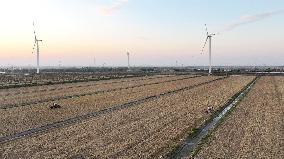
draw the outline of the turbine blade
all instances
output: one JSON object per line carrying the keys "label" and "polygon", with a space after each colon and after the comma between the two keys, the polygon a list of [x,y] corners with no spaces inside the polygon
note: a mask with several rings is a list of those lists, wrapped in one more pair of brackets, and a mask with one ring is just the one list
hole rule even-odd
{"label": "turbine blade", "polygon": [[205,24],[205,29],[208,37],[209,34],[208,31],[207,24]]}
{"label": "turbine blade", "polygon": [[35,42],[37,41],[35,29],[34,20],[33,23],[33,28],[34,32]]}
{"label": "turbine blade", "polygon": [[36,41],[33,45],[33,47],[32,54],[33,54],[35,49],[36,43]]}
{"label": "turbine blade", "polygon": [[205,46],[206,46],[207,42],[209,37],[207,36],[204,44],[202,48],[201,54],[203,54]]}
{"label": "turbine blade", "polygon": [[34,38],[34,42],[32,54],[34,53],[37,40],[35,29],[35,25],[33,20],[33,28]]}

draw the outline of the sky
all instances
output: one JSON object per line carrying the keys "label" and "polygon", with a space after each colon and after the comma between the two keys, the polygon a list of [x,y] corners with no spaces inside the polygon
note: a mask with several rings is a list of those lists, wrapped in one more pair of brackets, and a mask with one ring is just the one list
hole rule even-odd
{"label": "sky", "polygon": [[[0,0],[0,66],[36,66],[36,56],[33,52],[34,39],[33,30],[35,29],[38,39],[44,40],[40,43],[40,66],[56,66],[60,65],[67,66],[127,66],[127,60],[126,51],[130,51],[130,65],[135,66],[204,66],[208,65],[208,45],[206,45],[204,53],[200,54],[206,38],[205,24],[207,24],[209,33],[217,33],[212,40],[212,49],[213,65],[232,66],[236,65],[247,66],[263,65],[270,66],[284,66],[284,0],[278,0],[23,0]],[[33,21],[36,25],[33,29]]]}

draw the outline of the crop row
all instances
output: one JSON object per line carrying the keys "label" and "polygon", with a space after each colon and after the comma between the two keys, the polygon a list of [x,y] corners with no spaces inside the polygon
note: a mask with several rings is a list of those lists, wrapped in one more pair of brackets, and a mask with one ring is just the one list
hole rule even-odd
{"label": "crop row", "polygon": [[137,87],[142,87],[148,85],[152,85],[169,82],[174,81],[182,80],[195,77],[196,76],[172,76],[174,77],[169,77],[154,79],[150,79],[144,80],[134,81],[123,83],[116,83],[108,85],[97,85],[86,87],[72,88],[64,90],[63,89],[59,90],[54,90],[45,92],[41,92],[24,94],[20,94],[16,96],[10,96],[1,98],[0,102],[2,102],[1,108],[10,108],[22,106],[25,106],[33,104],[37,104],[45,102],[54,101],[62,99],[66,99],[96,94],[108,92],[121,90],[124,89],[129,89]]}
{"label": "crop row", "polygon": [[43,85],[47,85],[61,83],[71,83],[78,82],[91,81],[95,81],[109,79],[125,78],[127,77],[142,76],[142,74],[135,75],[131,75],[115,73],[105,74],[81,73],[45,73],[43,74],[33,74],[29,75],[19,74],[14,74],[0,75],[0,89],[7,88],[25,87],[30,86]]}
{"label": "crop row", "polygon": [[96,158],[156,158],[166,150],[170,149],[178,141],[184,137],[186,133],[195,127],[203,123],[203,121],[209,118],[210,114],[204,113],[208,105],[212,106],[216,109],[225,102],[233,95],[244,87],[249,82],[254,78],[252,77],[229,77],[229,78],[204,85],[199,87],[160,98],[126,109],[107,114],[79,124],[64,128],[55,130],[49,133],[44,134],[3,144],[5,157],[14,157],[17,155],[24,157],[37,157],[41,158],[52,157],[64,158],[76,155]]}
{"label": "crop row", "polygon": [[0,89],[0,95],[5,96],[11,96],[20,94],[37,93],[49,91],[59,90],[66,89],[74,88],[87,87],[97,85],[105,85],[118,83],[129,82],[145,80],[156,79],[169,77],[174,75],[154,75],[152,76],[135,77],[119,79],[106,80],[94,81],[82,82],[74,83],[56,84],[50,85],[34,86],[22,88],[16,88],[4,89]]}
{"label": "crop row", "polygon": [[284,77],[261,77],[248,95],[233,111],[229,116],[225,117],[224,121],[210,137],[206,143],[202,146],[200,151],[197,155],[198,158],[284,158],[284,153],[283,149],[284,141],[283,125],[284,117]]}
{"label": "crop row", "polygon": [[215,79],[220,77],[197,77],[199,78],[194,78],[164,83],[129,89],[87,96],[83,96],[78,98],[72,98],[55,101],[63,107],[57,110],[53,110],[49,109],[50,102],[43,103],[26,107],[19,107],[11,109],[1,110],[0,113],[0,122],[1,120],[0,132],[2,132],[1,136],[11,134],[31,128],[65,119],[78,115],[82,115],[87,113],[97,111],[109,107],[113,105],[117,105],[149,96],[156,95],[168,91],[190,86],[208,81]]}

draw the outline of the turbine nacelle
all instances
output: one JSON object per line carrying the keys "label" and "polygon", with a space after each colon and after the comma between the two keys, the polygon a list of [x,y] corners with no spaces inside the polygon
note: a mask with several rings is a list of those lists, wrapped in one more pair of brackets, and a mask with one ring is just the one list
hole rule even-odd
{"label": "turbine nacelle", "polygon": [[209,37],[215,36],[217,34],[208,34],[210,35],[206,35]]}

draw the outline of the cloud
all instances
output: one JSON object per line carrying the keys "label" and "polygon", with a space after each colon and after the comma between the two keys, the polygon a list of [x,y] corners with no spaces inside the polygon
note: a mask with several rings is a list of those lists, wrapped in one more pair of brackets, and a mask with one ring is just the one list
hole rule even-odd
{"label": "cloud", "polygon": [[108,6],[103,6],[99,7],[99,11],[101,15],[108,16],[112,15],[114,12],[120,9],[128,2],[130,1],[128,0],[115,0]]}
{"label": "cloud", "polygon": [[238,20],[230,24],[225,27],[224,31],[229,31],[234,29],[240,26],[251,23],[265,19],[271,17],[275,15],[282,14],[284,13],[284,10],[279,10],[277,11],[269,12],[253,15],[244,16],[242,17]]}

